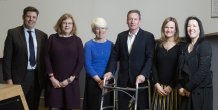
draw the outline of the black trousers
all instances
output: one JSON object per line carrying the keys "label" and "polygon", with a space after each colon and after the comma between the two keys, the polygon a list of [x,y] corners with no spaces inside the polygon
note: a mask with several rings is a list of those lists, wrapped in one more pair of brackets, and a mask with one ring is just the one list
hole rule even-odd
{"label": "black trousers", "polygon": [[[83,104],[83,110],[100,110],[101,99],[102,93],[102,89],[99,87],[97,82],[92,78],[88,76],[86,76],[85,90]],[[113,97],[113,92],[112,92],[108,94],[104,97],[104,104],[102,105],[107,106],[112,105]],[[111,109],[106,109],[109,110]]]}
{"label": "black trousers", "polygon": [[27,102],[29,109],[30,110],[38,110],[39,103],[40,99],[41,90],[39,84],[37,75],[37,71],[33,70],[27,70],[27,73],[23,82],[24,83],[21,83],[22,88]]}

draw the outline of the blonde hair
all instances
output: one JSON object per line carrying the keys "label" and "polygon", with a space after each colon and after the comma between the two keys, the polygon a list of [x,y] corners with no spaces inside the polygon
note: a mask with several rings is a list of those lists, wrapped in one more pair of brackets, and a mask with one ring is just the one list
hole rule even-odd
{"label": "blonde hair", "polygon": [[164,33],[164,29],[166,24],[171,21],[175,23],[175,32],[176,30],[174,37],[174,39],[176,44],[180,42],[181,40],[179,37],[179,31],[178,24],[176,19],[172,17],[169,17],[165,19],[162,25],[161,30],[161,38],[159,39],[160,43],[160,46],[162,46],[164,42],[168,42],[167,41],[166,37]]}
{"label": "blonde hair", "polygon": [[91,24],[92,32],[95,33],[95,29],[98,28],[107,28],[107,23],[105,19],[100,17],[98,17],[94,19],[93,20]]}

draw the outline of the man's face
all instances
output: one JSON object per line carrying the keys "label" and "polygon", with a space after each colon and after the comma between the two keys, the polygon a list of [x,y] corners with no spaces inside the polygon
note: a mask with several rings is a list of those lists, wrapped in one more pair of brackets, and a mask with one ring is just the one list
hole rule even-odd
{"label": "man's face", "polygon": [[23,24],[27,29],[31,29],[34,28],[35,24],[36,24],[37,18],[38,17],[36,12],[30,11],[26,13],[27,14],[23,16]]}
{"label": "man's face", "polygon": [[136,13],[131,13],[128,15],[127,22],[128,26],[130,30],[131,31],[135,32],[139,27],[140,22],[140,18],[138,14]]}

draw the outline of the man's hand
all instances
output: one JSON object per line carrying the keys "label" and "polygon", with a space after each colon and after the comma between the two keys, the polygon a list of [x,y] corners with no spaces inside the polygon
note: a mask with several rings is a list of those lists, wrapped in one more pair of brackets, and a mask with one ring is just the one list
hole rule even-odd
{"label": "man's hand", "polygon": [[138,75],[136,78],[136,85],[138,83],[139,84],[144,82],[145,81],[145,77],[142,75]]}

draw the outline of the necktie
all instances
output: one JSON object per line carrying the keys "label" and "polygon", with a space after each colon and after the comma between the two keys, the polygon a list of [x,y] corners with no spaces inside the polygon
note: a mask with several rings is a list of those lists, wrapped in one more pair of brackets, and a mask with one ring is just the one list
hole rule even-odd
{"label": "necktie", "polygon": [[35,66],[36,62],[35,60],[35,56],[34,45],[32,36],[31,32],[33,31],[27,31],[29,35],[29,47],[30,57],[29,58],[30,64],[32,67]]}

